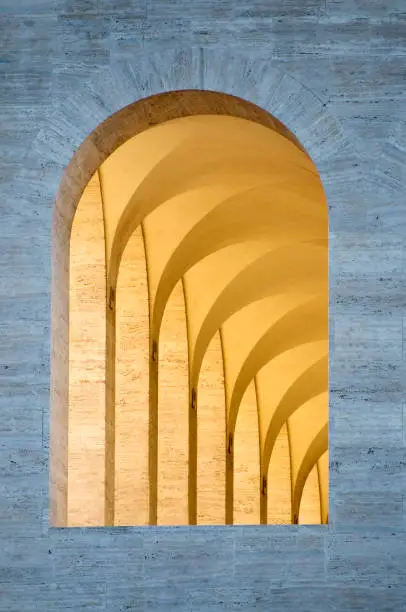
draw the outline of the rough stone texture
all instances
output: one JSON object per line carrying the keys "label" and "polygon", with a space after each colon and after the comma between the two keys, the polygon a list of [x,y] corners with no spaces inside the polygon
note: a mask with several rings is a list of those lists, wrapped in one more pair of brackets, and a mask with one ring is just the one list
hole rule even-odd
{"label": "rough stone texture", "polygon": [[[128,0],[2,0],[0,28],[0,101],[2,112],[0,135],[0,266],[0,611],[8,612],[39,610],[203,610],[399,611],[406,608],[406,549],[405,342],[406,309],[405,248],[406,214],[403,183],[406,176],[405,107],[406,18],[402,0],[291,0],[271,2]],[[330,385],[330,527],[265,527],[54,529],[48,528],[49,328],[51,213],[62,170],[86,135],[115,110],[152,92],[197,86],[234,93],[270,110],[298,136],[316,162],[325,187],[330,208],[331,344]]]}

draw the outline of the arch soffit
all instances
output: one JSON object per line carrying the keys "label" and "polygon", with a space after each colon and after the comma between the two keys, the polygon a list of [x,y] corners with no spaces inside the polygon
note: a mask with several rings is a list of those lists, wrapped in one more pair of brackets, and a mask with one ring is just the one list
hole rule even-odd
{"label": "arch soffit", "polygon": [[[243,53],[234,53],[226,49],[216,54],[204,49],[189,48],[168,50],[163,61],[163,56],[156,54],[141,56],[137,63],[119,62],[99,70],[78,90],[65,96],[49,119],[48,127],[40,130],[34,143],[35,155],[53,164],[60,182],[55,204],[55,213],[60,212],[66,225],[70,228],[81,194],[93,174],[112,152],[134,135],[160,122],[192,113],[199,114],[211,113],[226,114],[249,119],[278,129],[285,135],[304,145],[318,169],[324,184],[328,183],[328,169],[319,168],[338,153],[347,140],[340,125],[315,94],[293,77],[271,67],[268,59],[258,57],[249,50]],[[201,91],[187,91],[187,100],[182,90],[204,90],[208,96],[201,97]],[[165,96],[166,92],[172,92],[170,100]],[[202,53],[205,65],[201,71]],[[292,132],[287,132],[286,124]]]}

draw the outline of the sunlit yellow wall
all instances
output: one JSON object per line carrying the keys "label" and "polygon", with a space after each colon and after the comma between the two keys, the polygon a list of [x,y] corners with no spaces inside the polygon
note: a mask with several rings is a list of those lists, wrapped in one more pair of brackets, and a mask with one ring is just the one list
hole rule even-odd
{"label": "sunlit yellow wall", "polygon": [[117,525],[141,525],[148,524],[148,366],[149,344],[149,320],[147,274],[143,238],[140,226],[132,235],[125,249],[117,285],[116,298],[117,307],[116,318],[116,452],[115,475],[115,521]]}
{"label": "sunlit yellow wall", "polygon": [[225,434],[225,408],[224,381],[222,353],[220,335],[218,332],[210,344],[204,359],[198,389],[198,402],[199,410],[197,436],[197,524],[225,524],[225,450],[224,446]]}
{"label": "sunlit yellow wall", "polygon": [[105,269],[105,246],[102,205],[98,175],[96,174],[89,183],[83,195],[74,220],[71,237],[70,263],[69,364],[69,391],[68,526],[92,526],[104,524],[104,465],[105,353],[105,296],[106,292]]}
{"label": "sunlit yellow wall", "polygon": [[243,398],[238,415],[234,441],[234,504],[233,523],[238,524],[258,524],[260,520],[260,513],[258,489],[260,478],[260,464],[259,437],[257,407],[254,381],[249,386]]}
{"label": "sunlit yellow wall", "polygon": [[185,306],[182,284],[178,283],[168,302],[163,322],[160,343],[159,385],[158,416],[159,420],[158,433],[158,524],[188,524],[188,360],[187,356],[188,352]]}
{"label": "sunlit yellow wall", "polygon": [[291,521],[291,489],[290,466],[290,456],[288,435],[286,425],[284,425],[281,430],[277,438],[273,451],[267,474],[267,494],[268,498],[267,521],[270,524],[289,524]]}
{"label": "sunlit yellow wall", "polygon": [[321,522],[320,515],[320,497],[318,477],[317,466],[314,466],[308,476],[303,490],[299,513],[299,524],[317,524]]}

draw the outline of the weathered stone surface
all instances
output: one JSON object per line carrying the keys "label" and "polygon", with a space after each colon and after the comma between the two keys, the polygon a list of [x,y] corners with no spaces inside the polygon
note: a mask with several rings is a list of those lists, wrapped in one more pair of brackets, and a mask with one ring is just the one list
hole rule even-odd
{"label": "weathered stone surface", "polygon": [[[169,2],[162,0],[2,0],[0,11],[0,100],[2,116],[0,135],[0,611],[9,612],[40,610],[206,610],[397,611],[406,607],[405,565],[406,509],[406,353],[405,200],[405,89],[406,23],[403,1],[293,0],[286,2]],[[164,90],[199,87],[229,92],[269,109],[301,139],[316,163],[325,187],[330,211],[331,358],[330,371],[331,514],[329,527],[260,527],[72,529],[68,531],[48,528],[49,327],[51,210],[62,171],[81,142],[101,121],[130,101]]]}

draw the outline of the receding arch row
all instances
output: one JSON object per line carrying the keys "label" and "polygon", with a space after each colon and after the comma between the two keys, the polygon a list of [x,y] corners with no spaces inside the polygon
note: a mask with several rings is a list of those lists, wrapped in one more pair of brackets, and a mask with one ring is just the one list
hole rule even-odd
{"label": "receding arch row", "polygon": [[[118,334],[117,337],[117,343],[119,346],[123,342],[134,344],[134,340],[128,335],[128,331],[122,330],[122,327],[124,323],[123,316],[125,316],[127,320],[126,326],[134,327],[142,330],[142,325],[140,326],[141,321],[128,319],[128,312],[125,314],[129,307],[127,302],[127,307],[125,303],[122,304],[119,298],[118,301],[118,306],[123,305],[122,306],[119,310],[123,313],[120,317],[120,322],[117,323]],[[115,493],[115,500],[119,507],[119,519],[117,520],[123,521],[123,503],[121,498],[120,500],[120,492],[123,491],[128,494],[125,490],[119,481]],[[124,275],[121,273],[125,272],[124,278],[128,278],[127,270],[131,275],[131,270],[136,264],[137,259],[132,262],[129,258],[129,255],[126,255],[125,260],[126,265],[121,268],[120,278]],[[126,360],[127,365],[119,368],[119,373],[118,375],[122,377],[123,373],[126,377],[131,376],[131,371],[133,370],[132,363],[129,363],[127,358]],[[283,364],[283,370],[287,371],[292,370],[292,365],[295,365],[295,362],[292,363],[292,355],[290,355],[290,360],[286,358]],[[124,388],[122,393],[119,383],[118,388],[118,397],[116,394],[116,403],[121,402],[124,397],[123,392],[126,392],[126,386],[124,383]],[[310,351],[314,344],[322,345],[321,347],[322,349],[324,344],[324,350],[326,350],[326,342],[322,342],[316,343],[312,342],[314,343],[310,343],[310,348],[306,345],[299,345],[299,347],[302,346],[308,350],[306,351]],[[139,399],[137,402],[137,406],[134,406],[134,410],[139,420],[143,418],[142,411],[140,414],[138,403],[139,405]],[[280,299],[279,302],[280,311],[278,316],[283,318],[284,310],[286,306]],[[136,428],[141,429],[141,425],[132,419],[131,418],[128,422],[129,425]],[[122,464],[123,460],[121,453],[120,448],[124,450],[122,443],[119,442],[119,446],[118,453],[119,463]],[[128,436],[128,434],[119,427],[119,431],[116,432],[116,436]],[[301,302],[305,305],[309,300],[308,296],[301,296]],[[116,363],[116,369],[118,366],[118,364],[122,362],[123,355],[120,352],[118,356],[118,360]],[[118,425],[122,422],[123,417],[121,415],[122,410],[120,408],[118,415],[119,415]],[[269,326],[273,321],[268,317],[265,322]],[[125,280],[121,280],[119,289],[122,290],[123,288],[123,281],[125,284]],[[139,302],[139,297],[138,293],[133,295],[133,302],[136,297]],[[232,503],[232,499],[228,498],[228,506],[231,502],[231,511],[233,508]],[[138,456],[137,470],[140,469],[139,462],[140,457]],[[292,378],[293,380],[297,376],[297,372],[294,372]],[[138,317],[146,315],[140,314],[138,310],[136,311]],[[125,511],[125,516],[131,516],[131,513]],[[134,470],[135,462],[129,471]],[[141,259],[143,259],[143,248],[140,249],[142,254]],[[281,358],[290,351],[281,354]],[[136,356],[136,361],[138,362],[140,358],[139,356]],[[292,305],[295,305],[296,299],[292,301]],[[149,326],[144,323],[144,329]],[[239,311],[235,314],[240,314],[241,316],[241,311]],[[302,338],[298,338],[299,342],[303,340]],[[139,445],[139,436],[137,441],[137,445]],[[298,309],[293,308],[293,313]],[[128,264],[132,267],[128,270]],[[118,291],[118,297],[120,297],[120,291]],[[232,338],[228,333],[227,337]],[[236,445],[238,449],[238,439]],[[134,280],[138,280],[136,276]],[[128,396],[128,388],[126,393]],[[126,478],[128,481],[128,473]],[[200,409],[200,402],[198,402],[199,406]],[[229,521],[232,522],[232,517]],[[269,309],[269,304],[268,302],[268,311]],[[145,312],[145,307],[143,308],[144,312]],[[140,430],[139,434],[142,436]],[[298,365],[302,365],[299,359],[300,364]],[[131,357],[134,357],[133,353]],[[297,354],[296,356],[296,362],[297,360]],[[122,482],[123,478],[120,479]],[[295,349],[291,349],[290,353],[291,351]],[[231,513],[231,518],[233,514]],[[136,374],[136,371],[133,372]],[[225,328],[223,331],[225,332]],[[319,351],[321,350],[319,347]],[[135,407],[137,410],[135,411]],[[142,236],[141,241],[142,243]],[[142,353],[141,358],[142,360]],[[267,301],[269,302],[269,299]],[[227,351],[224,352],[227,353]]]}
{"label": "receding arch row", "polygon": [[[138,184],[139,176],[136,182],[137,188],[133,196],[132,194],[134,186],[131,181],[131,188],[127,185],[124,190],[130,203],[125,206],[120,205],[124,211],[121,216],[121,219],[127,219],[123,226],[124,236],[121,236],[121,232],[117,230],[115,234],[116,241],[119,245],[121,240],[124,246],[133,228],[141,221],[144,225],[144,233],[148,245],[153,245],[154,241],[148,239],[151,232],[149,219],[152,218],[156,221],[159,206],[161,210],[167,207],[167,200],[164,198],[170,196],[170,204],[173,205],[173,195],[177,189],[187,186],[191,183],[194,187],[207,177],[202,170],[207,163],[209,149],[203,147],[203,158],[201,164],[196,163],[192,164],[192,169],[186,164],[186,182],[184,176],[176,170],[180,160],[177,156],[175,167],[169,165],[170,172],[167,177],[164,171],[164,178],[168,179],[157,181],[155,176],[153,181],[148,176]],[[166,267],[163,272],[163,276],[166,280],[166,295],[160,298],[159,289],[163,285],[154,280],[156,273],[154,273],[154,266],[149,267],[149,280],[151,308],[152,312],[151,341],[151,354],[150,387],[149,393],[151,406],[150,410],[151,430],[156,435],[157,428],[156,424],[157,420],[157,396],[156,398],[157,382],[158,354],[156,359],[153,358],[159,345],[158,339],[159,331],[159,322],[162,317],[163,309],[172,289],[181,276],[181,272],[178,269],[178,273],[172,276],[172,286],[169,281],[171,277]],[[237,233],[230,236],[230,231],[224,231],[227,230],[227,222],[224,228],[224,211],[223,214],[223,230],[219,233],[218,227],[219,221],[218,209],[222,202],[212,211],[212,206],[218,203],[218,195],[211,204],[211,212],[216,213],[213,220],[211,218],[209,224],[206,224],[206,234],[214,233],[217,237],[217,243],[205,245],[203,251],[199,255],[196,238],[193,242],[192,252],[196,261],[205,255],[209,254],[215,250],[237,241],[246,241],[249,225],[242,219],[237,226]],[[111,307],[108,312],[108,321],[107,328],[109,332],[107,340],[108,367],[107,376],[107,405],[110,415],[107,419],[109,423],[114,423],[113,407],[114,403],[114,380],[115,344],[114,331],[115,327],[113,323],[114,315],[114,300],[111,300]],[[259,203],[262,207],[262,217],[257,219],[254,213],[255,220],[253,237],[266,236],[266,230],[269,224],[277,225],[279,234],[283,228],[282,224],[275,224],[275,219],[272,219],[272,212],[269,198],[262,197]],[[108,453],[106,470],[107,482],[107,492],[108,500],[106,504],[106,508],[112,508],[112,498],[111,493],[114,489],[114,483],[113,479],[114,469],[108,469],[109,463],[113,464],[114,450],[114,444],[113,435],[114,427],[109,427],[107,432],[111,432],[111,438],[108,442],[108,448],[112,451]],[[152,463],[150,467],[150,500],[153,500],[150,506],[151,515],[150,519],[153,524],[156,520],[156,496],[157,484],[156,486],[157,473],[156,466]],[[193,448],[191,443],[189,462],[191,478],[189,492],[191,497],[190,502],[190,522],[194,522],[196,512],[194,508],[193,498],[195,498],[196,483],[192,475],[196,472],[191,468],[195,464]],[[215,175],[220,177],[223,184],[231,179],[235,180],[235,175],[230,176],[222,174],[222,158],[218,156],[217,163],[213,168],[213,162],[209,160],[211,171],[211,181]],[[115,260],[114,255],[114,240],[113,242],[112,255],[108,263],[109,267],[109,275],[112,274],[112,278],[108,280],[112,283],[108,290],[110,294],[114,296],[115,290],[114,269],[120,259],[120,254]],[[256,132],[263,138],[263,128],[259,129],[256,125],[249,122],[233,119],[234,128],[242,129],[250,131],[254,127]],[[231,144],[227,148],[224,143],[227,143],[230,119],[230,117],[226,123],[225,141],[223,143],[222,155],[234,157],[235,138],[231,140]],[[196,126],[201,128],[201,122],[207,128],[204,133],[206,138],[208,137],[207,132],[211,126],[211,117],[209,122],[207,117],[195,117],[192,122],[188,121],[187,126],[190,132],[190,123],[194,129]],[[192,221],[199,217],[207,211],[207,199],[203,204],[203,211],[199,211],[198,203],[193,200],[193,207],[188,213],[187,218],[190,224],[190,212],[192,212]],[[282,172],[281,177],[277,177],[280,184],[284,180],[290,183],[289,190],[285,189],[282,194],[286,200],[289,196],[291,200],[294,194],[294,185],[292,185],[292,177],[284,177]],[[228,225],[230,228],[230,212],[238,208],[238,203],[233,201],[233,198],[229,198],[225,201],[228,205],[227,211]],[[115,165],[111,160],[115,161],[115,156],[112,156],[108,162],[115,178],[120,175],[121,163]],[[289,202],[285,205],[286,210],[283,214],[287,215],[290,211],[290,209],[295,203],[297,215],[300,211],[297,200],[296,203]],[[193,260],[188,263],[186,257],[186,263],[181,264],[181,269],[185,270],[193,264]],[[164,251],[162,243],[155,239],[155,242],[159,247],[156,255]],[[156,448],[157,442],[151,435],[150,448]],[[164,162],[167,162],[167,158],[172,159],[169,153],[158,165],[165,167]],[[270,170],[270,166],[267,167],[268,175],[263,174],[262,183],[267,180]],[[321,217],[323,208],[319,208],[313,216]],[[291,226],[301,227],[306,223],[298,224],[291,219]],[[214,121],[217,132],[219,131],[219,117]],[[249,212],[248,220],[255,210],[255,202]],[[112,193],[116,205],[118,196],[113,188]],[[126,173],[125,172],[119,184],[125,184],[126,180]],[[309,182],[309,175],[313,178],[314,173],[310,173],[308,167],[306,177]],[[151,263],[162,258],[157,256],[150,258]],[[319,230],[320,234],[316,233],[311,234],[311,236],[322,234],[321,227],[322,223],[319,223]],[[113,509],[107,521],[113,522]],[[155,286],[158,285],[157,299],[155,301]],[[194,441],[195,437],[192,430],[190,433],[190,439]],[[170,222],[171,216],[167,214],[165,218],[167,222]],[[188,226],[187,223],[182,225],[183,233]],[[305,156],[305,165],[310,166],[307,158]],[[291,237],[285,235],[285,241],[291,240]],[[193,421],[193,413],[191,412],[189,421]],[[145,186],[152,185],[152,193],[150,188],[145,189]],[[173,206],[170,206],[170,213],[174,213]],[[157,452],[151,452],[151,457],[156,456]],[[117,226],[119,229],[121,221],[117,220]],[[158,128],[154,128],[155,136],[160,126]],[[109,190],[105,187],[104,191],[107,195]],[[244,154],[239,154],[244,162]],[[226,156],[225,161],[229,166],[229,161]],[[148,256],[150,255],[149,251],[151,247],[147,247]],[[133,152],[134,159],[137,159],[136,153]],[[134,207],[134,202],[138,203],[138,207]],[[312,188],[313,183],[310,183],[310,192]],[[245,208],[240,205],[240,207],[243,212]],[[127,213],[129,209],[131,213],[130,217]],[[201,153],[200,144],[199,142],[199,154]],[[122,156],[118,155],[119,163]],[[316,186],[320,193],[320,186]],[[167,123],[162,128],[166,129]],[[134,141],[139,146],[136,138]],[[277,191],[273,196],[278,196]],[[273,151],[273,157],[275,157],[275,151]],[[158,311],[158,317],[154,316]],[[122,150],[116,152],[121,154]],[[184,162],[181,168],[185,167]],[[154,193],[158,191],[158,196]],[[280,235],[277,240],[281,240]],[[181,125],[179,122],[175,125]],[[127,173],[128,170],[124,164]],[[265,223],[268,218],[268,224]],[[217,234],[214,232],[217,228]],[[187,149],[183,153],[187,153]],[[218,183],[214,183],[216,187]],[[286,234],[290,234],[287,230]],[[178,255],[177,251],[174,255]],[[193,391],[191,388],[191,396]],[[283,145],[285,145],[284,138]],[[295,147],[294,151],[296,155]],[[267,238],[269,242],[269,236]]]}
{"label": "receding arch row", "polygon": [[[151,421],[157,422],[157,399],[156,395],[159,357],[157,350],[159,343],[159,327],[166,301],[175,285],[187,270],[200,260],[234,243],[243,243],[246,259],[250,252],[254,251],[247,261],[256,255],[254,247],[258,247],[258,237],[265,243],[261,248],[265,251],[282,243],[292,243],[298,231],[299,237],[308,237],[321,240],[326,231],[325,211],[314,194],[315,208],[311,208],[312,199],[307,200],[303,195],[294,202],[295,186],[291,176],[278,176],[270,196],[264,189],[269,181],[268,175],[264,175],[260,186],[253,189],[240,191],[225,200],[226,215],[223,211],[223,201],[217,192],[211,202],[206,199],[202,202],[192,199],[192,192],[186,192],[193,204],[192,210],[187,213],[186,224],[182,218],[181,231],[184,235],[174,253],[168,257],[168,262],[161,273],[164,283],[152,280],[159,275],[150,266],[150,286],[152,290],[150,297],[152,306],[150,387]],[[154,224],[159,227],[159,214],[165,211],[164,219],[167,223],[160,223],[166,230],[172,214],[177,221],[179,217],[179,204],[185,204],[174,196],[173,186],[174,182],[169,180],[169,202],[164,200],[165,193],[165,182],[157,184],[161,194],[157,201],[148,191],[140,200],[153,206],[160,205],[149,216],[141,217],[148,246],[147,250],[151,255],[151,263],[157,260],[162,262],[163,243],[157,239],[160,231],[154,233]],[[190,476],[189,489],[190,522],[194,523],[196,514],[196,471],[194,467],[196,463],[195,435],[194,428],[190,426],[190,437],[189,472]],[[150,505],[150,519],[153,524],[156,520],[156,481],[157,469],[155,464],[150,467],[150,497],[153,501]],[[192,180],[201,181],[202,177],[199,173],[200,167],[195,160],[193,171],[187,166],[188,187],[191,181],[195,190],[197,185]],[[221,157],[217,161],[216,173],[212,168],[212,176],[218,174],[221,179],[223,188],[227,187],[226,178],[222,173]],[[191,385],[189,402],[193,404],[193,393],[196,398],[196,390]],[[184,187],[185,182],[181,173],[178,178],[178,188]],[[109,353],[113,355],[115,342],[112,336]],[[291,183],[281,190],[280,185],[284,179]],[[156,448],[157,442],[156,438],[150,441],[150,448]],[[234,213],[238,223],[230,223],[230,216]],[[190,423],[193,424],[195,413],[192,408],[190,415]],[[247,248],[247,241],[256,239],[256,243]],[[177,269],[172,263],[172,277],[170,272],[172,260],[177,261]],[[179,240],[179,226],[178,231],[172,244]],[[160,297],[160,287],[167,285],[162,294]],[[156,433],[158,427],[154,425],[150,428]],[[149,182],[156,191],[155,181]],[[246,206],[247,198],[250,198],[250,207]],[[154,243],[158,248],[155,252],[155,258],[153,248]],[[151,452],[152,458],[157,456],[157,452]],[[136,224],[135,215],[132,219],[132,225]],[[303,203],[307,207],[303,215]],[[107,379],[113,380],[113,372]],[[184,248],[185,243],[189,245],[188,250]],[[110,483],[110,488],[114,489],[114,483]],[[327,276],[325,275],[324,283],[326,287]],[[323,261],[326,270],[326,256]],[[219,194],[224,198],[224,190]],[[230,154],[227,149],[222,153]],[[281,210],[281,198],[284,206]],[[114,325],[108,327],[114,331]],[[115,367],[112,359],[111,368]],[[204,156],[203,165],[207,162]],[[214,326],[213,333],[218,329]],[[267,167],[268,173],[272,167]],[[186,233],[188,227],[192,228]],[[191,314],[187,320],[192,319]],[[261,284],[257,284],[261,289]]]}
{"label": "receding arch row", "polygon": [[[267,240],[271,242],[268,237],[265,236],[266,232],[262,232],[258,237],[258,231],[255,235],[255,227],[253,227],[254,233],[250,232],[249,227],[246,222],[241,225],[240,233],[237,232],[237,237],[234,242],[234,246],[238,246],[240,243],[246,251],[244,255],[246,263],[247,262],[251,261],[255,262],[257,258],[258,252],[262,252],[266,254],[267,250],[272,247],[268,244],[262,244],[267,242]],[[146,236],[146,242],[148,246],[148,240],[149,230],[152,226],[148,229],[149,217],[145,217],[144,232]],[[206,255],[211,255],[214,253],[209,248],[207,253],[203,248],[203,251],[200,251],[200,259],[195,256],[196,263],[201,260]],[[151,351],[151,363],[157,363],[157,359],[154,359],[154,350],[156,354],[156,350],[154,348],[154,343],[153,336],[152,334]],[[216,228],[216,223],[218,223],[221,221],[221,216],[217,215],[217,221],[211,225],[209,223],[207,226],[208,230],[206,230],[210,235],[210,229]],[[107,312],[107,316],[109,317],[109,311],[112,311],[114,313],[114,296],[112,301],[111,299],[110,291],[108,291],[109,297],[108,303],[113,306],[113,308],[110,307]],[[210,211],[201,219],[203,223],[211,213],[216,213],[218,206]],[[114,397],[113,402],[109,402],[109,398],[107,401],[107,422],[109,422],[109,406],[111,407],[114,402]],[[114,452],[112,457],[108,457],[106,468],[106,476],[108,472],[109,461],[114,461]],[[318,234],[316,229],[316,234],[310,234],[310,238],[320,239],[322,232]],[[220,249],[219,253],[227,246],[220,242],[218,246],[212,248],[216,248]],[[114,394],[114,385],[108,385],[108,391]],[[174,282],[180,278],[184,276],[178,272],[178,278],[175,273]],[[114,325],[113,326],[110,320],[110,326],[108,323],[108,328],[110,331],[114,331]],[[162,300],[162,304],[161,309],[163,312],[165,305],[165,300]],[[262,202],[263,208],[265,205],[264,211],[266,211],[266,204],[267,204],[266,200]],[[107,503],[106,505],[107,507],[111,498],[107,495]],[[317,224],[317,214],[313,214],[314,219]],[[189,264],[189,268],[192,273],[194,268]],[[231,239],[230,246],[231,248],[233,245],[233,239]],[[161,207],[166,204],[167,200],[164,200]],[[150,376],[150,381],[155,379],[153,376]],[[193,181],[193,175],[188,178]],[[268,202],[270,211],[271,209],[270,202]],[[284,225],[280,224],[278,230]],[[185,282],[187,286],[187,279],[185,276]],[[319,227],[322,228],[322,224],[319,223]],[[320,207],[318,213],[320,218]],[[287,205],[287,210],[289,210],[289,205]],[[224,224],[224,229],[226,229],[226,224]],[[155,358],[160,357],[155,354]],[[299,209],[296,213],[300,214]],[[152,236],[153,231],[149,232]],[[149,242],[152,246],[153,241]],[[286,195],[288,196],[289,192],[287,191]],[[232,212],[232,206],[229,210]],[[113,297],[115,291],[113,288]],[[158,335],[159,333],[159,324],[158,326]],[[113,362],[114,360],[111,361],[112,365],[114,365]],[[271,245],[275,248],[275,244]],[[114,428],[111,428],[112,433]],[[274,191],[274,196],[276,192],[278,191]],[[198,171],[198,165],[196,171]],[[182,240],[180,244],[183,244]],[[296,244],[293,241],[292,244]],[[242,210],[244,210],[243,207],[242,205]],[[247,216],[247,221],[249,220]],[[195,222],[195,226],[197,225]],[[152,370],[155,368],[151,368]],[[224,184],[224,177],[223,182]],[[255,205],[254,208],[255,211]],[[166,270],[166,268],[163,269]],[[158,285],[159,288],[159,282]],[[157,340],[154,341],[157,342]],[[193,391],[193,389],[190,390]]]}

